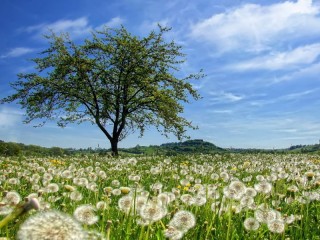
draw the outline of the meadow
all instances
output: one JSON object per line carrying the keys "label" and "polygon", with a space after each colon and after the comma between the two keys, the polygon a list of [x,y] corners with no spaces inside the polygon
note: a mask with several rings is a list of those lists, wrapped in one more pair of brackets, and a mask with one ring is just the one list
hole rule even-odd
{"label": "meadow", "polygon": [[157,156],[137,156],[114,158],[105,156],[89,155],[74,157],[49,158],[29,157],[0,157],[0,183],[2,195],[0,199],[0,239],[52,239],[59,240],[104,239],[108,240],[137,239],[141,240],[148,239],[212,239],[216,240],[233,239],[293,239],[320,239],[320,155],[304,154],[227,154],[205,155],[198,154],[171,157]]}

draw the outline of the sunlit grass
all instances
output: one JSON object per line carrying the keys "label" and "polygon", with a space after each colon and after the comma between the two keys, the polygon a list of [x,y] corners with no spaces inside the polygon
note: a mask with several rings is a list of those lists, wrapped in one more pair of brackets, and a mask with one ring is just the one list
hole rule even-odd
{"label": "sunlit grass", "polygon": [[[81,226],[83,233],[73,239],[93,239],[302,239],[320,239],[320,186],[319,157],[315,155],[237,154],[227,154],[223,155],[193,155],[173,157],[130,157],[116,159],[91,155],[83,157],[47,158],[1,158],[0,167],[0,177],[2,196],[0,206],[0,212],[2,220],[26,200],[37,199],[41,205],[38,211],[32,210],[18,216],[4,224],[0,231],[0,236],[9,239],[22,239],[26,223],[32,226],[29,222],[36,216],[53,211],[71,218]],[[33,239],[41,239],[41,234],[59,234],[52,232],[54,220],[52,221],[49,230],[42,226],[31,230]],[[69,234],[73,227],[66,226],[64,234]],[[13,197],[18,195],[18,200]],[[73,229],[78,229],[76,224]]]}

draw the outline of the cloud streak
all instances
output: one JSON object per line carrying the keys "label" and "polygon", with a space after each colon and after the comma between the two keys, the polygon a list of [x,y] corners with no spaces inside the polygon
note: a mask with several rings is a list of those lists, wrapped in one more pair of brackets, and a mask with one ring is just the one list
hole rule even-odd
{"label": "cloud streak", "polygon": [[23,112],[10,108],[1,108],[0,111],[0,128],[7,128],[14,127],[17,123],[21,122]]}
{"label": "cloud streak", "polygon": [[5,54],[0,56],[0,58],[13,58],[22,56],[35,51],[33,50],[35,49],[23,47],[16,47],[18,48],[14,48],[10,50],[10,51]]}
{"label": "cloud streak", "polygon": [[284,52],[273,52],[265,56],[258,57],[242,62],[232,65],[227,68],[239,71],[258,70],[264,69],[265,70],[271,70],[290,69],[312,64],[316,61],[320,54],[320,44],[317,43],[298,47],[290,51]]}

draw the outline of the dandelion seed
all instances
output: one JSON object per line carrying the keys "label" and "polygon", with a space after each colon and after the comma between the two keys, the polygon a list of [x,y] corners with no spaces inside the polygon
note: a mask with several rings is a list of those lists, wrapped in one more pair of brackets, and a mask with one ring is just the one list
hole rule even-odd
{"label": "dandelion seed", "polygon": [[261,175],[257,175],[256,178],[256,180],[260,182],[265,181],[265,177]]}
{"label": "dandelion seed", "polygon": [[139,175],[134,175],[136,176],[133,176],[132,180],[136,182],[139,182],[141,178]]}
{"label": "dandelion seed", "polygon": [[240,201],[241,206],[246,207],[250,206],[254,203],[254,199],[252,197],[244,196],[246,197],[242,197]]}
{"label": "dandelion seed", "polygon": [[20,183],[19,179],[15,178],[10,178],[9,180],[8,178],[8,183],[14,185],[18,185]]}
{"label": "dandelion seed", "polygon": [[79,178],[77,182],[78,183],[73,182],[79,186],[81,186],[86,187],[88,184],[89,183],[87,178]]}
{"label": "dandelion seed", "polygon": [[215,173],[212,173],[210,177],[212,180],[218,180],[219,179],[219,175]]}
{"label": "dandelion seed", "polygon": [[71,179],[73,176],[72,172],[70,170],[66,170],[62,172],[61,177],[69,179]]}
{"label": "dandelion seed", "polygon": [[170,198],[168,194],[169,193],[164,193],[166,192],[162,193],[160,193],[157,197],[159,201],[160,199],[161,204],[165,206],[169,204],[170,202]]}
{"label": "dandelion seed", "polygon": [[120,210],[128,214],[132,206],[133,202],[133,197],[129,195],[127,195],[122,197],[121,197],[118,202],[118,207],[119,205]]}
{"label": "dandelion seed", "polygon": [[137,224],[143,226],[147,226],[151,224],[152,222],[149,220],[141,218],[140,218],[138,219],[137,220]]}
{"label": "dandelion seed", "polygon": [[90,240],[105,240],[105,239],[102,233],[95,231],[88,231],[87,234],[87,239]]}
{"label": "dandelion seed", "polygon": [[183,186],[190,186],[190,181],[186,179],[182,179],[181,181],[180,179],[180,184]]}
{"label": "dandelion seed", "polygon": [[226,183],[230,178],[230,177],[228,173],[226,172],[221,172],[220,175],[220,176]]}
{"label": "dandelion seed", "polygon": [[7,192],[3,200],[5,202],[11,205],[16,205],[21,201],[21,197],[17,192],[13,191],[9,192]]}
{"label": "dandelion seed", "polygon": [[93,191],[93,192],[97,192],[98,190],[97,184],[94,182],[90,182],[92,183],[88,183],[86,187],[87,189]]}
{"label": "dandelion seed", "polygon": [[92,182],[96,181],[98,177],[95,173],[89,173],[88,176],[88,180]]}
{"label": "dandelion seed", "polygon": [[107,176],[106,172],[101,170],[101,171],[98,172],[99,177],[103,179],[106,179],[107,177]]}
{"label": "dandelion seed", "polygon": [[143,205],[140,210],[140,214],[141,218],[146,219],[144,220],[149,220],[150,222],[154,222],[159,220],[163,218],[167,213],[167,209],[159,205],[152,203],[148,203],[144,205]]}
{"label": "dandelion seed", "polygon": [[84,224],[91,225],[97,222],[98,220],[98,216],[96,216],[95,212],[95,208],[91,205],[83,205],[79,206],[75,209],[74,214],[75,219]]}
{"label": "dandelion seed", "polygon": [[113,195],[117,196],[121,195],[121,190],[119,189],[113,189],[112,192]]}
{"label": "dandelion seed", "polygon": [[149,197],[145,196],[141,195],[143,196],[137,196],[135,200],[135,208],[137,212],[140,211],[140,210],[142,207],[143,206],[147,203],[148,199],[148,198]]}
{"label": "dandelion seed", "polygon": [[46,212],[39,213],[30,217],[21,225],[17,235],[17,240],[24,240],[28,239],[37,240],[82,240],[87,239],[86,233],[82,228],[80,224],[71,217],[62,213],[55,211],[48,211]]}
{"label": "dandelion seed", "polygon": [[232,197],[230,197],[238,200],[244,195],[244,194],[246,190],[246,188],[244,184],[240,181],[235,181],[231,182],[228,188],[229,192],[233,192],[234,194],[234,196]]}
{"label": "dandelion seed", "polygon": [[257,191],[253,188],[249,187],[247,187],[245,191],[245,195],[249,197],[255,197],[257,195]]}
{"label": "dandelion seed", "polygon": [[83,198],[82,194],[78,191],[73,191],[72,193],[71,191],[70,198],[71,200],[76,201],[81,201]]}
{"label": "dandelion seed", "polygon": [[174,216],[170,222],[169,221],[169,226],[171,226],[184,233],[195,226],[196,222],[195,217],[191,212],[183,210],[179,210],[181,211],[176,212]]}
{"label": "dandelion seed", "polygon": [[277,216],[275,211],[273,210],[265,210],[257,209],[254,213],[254,215],[257,220],[262,223],[265,223],[275,220]]}
{"label": "dandelion seed", "polygon": [[1,206],[0,207],[0,214],[1,216],[5,216],[9,214],[13,211],[13,207],[7,205],[3,205]]}
{"label": "dandelion seed", "polygon": [[278,219],[276,219],[271,221],[270,220],[267,224],[268,228],[271,232],[277,233],[281,233],[284,232],[285,225],[284,222]]}
{"label": "dandelion seed", "polygon": [[211,209],[213,212],[217,212],[217,211],[219,208],[220,202],[213,202],[211,205]]}
{"label": "dandelion seed", "polygon": [[164,230],[164,235],[165,237],[170,239],[171,240],[178,240],[182,238],[183,236],[183,232],[179,231],[179,230],[172,226],[169,226],[168,228]]}
{"label": "dandelion seed", "polygon": [[244,222],[244,226],[246,230],[251,231],[256,231],[259,227],[260,226],[259,221],[256,220],[258,219],[252,218],[247,218]]}
{"label": "dandelion seed", "polygon": [[154,183],[151,187],[152,190],[154,191],[161,192],[161,190],[163,186],[163,184],[159,182],[158,183]]}
{"label": "dandelion seed", "polygon": [[103,201],[100,201],[96,203],[96,208],[99,210],[105,210],[107,207],[107,203]]}
{"label": "dandelion seed", "polygon": [[195,200],[193,196],[189,194],[184,194],[180,196],[180,200],[184,203],[188,205],[190,205],[194,204]]}
{"label": "dandelion seed", "polygon": [[266,194],[270,193],[272,189],[272,185],[270,183],[266,182],[261,182],[259,183],[254,185],[255,190],[261,193]]}
{"label": "dandelion seed", "polygon": [[42,176],[43,180],[43,181],[48,182],[50,182],[53,178],[53,176],[52,175],[48,173],[44,173],[43,178]]}
{"label": "dandelion seed", "polygon": [[119,187],[120,186],[120,182],[118,180],[114,180],[111,182],[111,186],[112,185],[115,187]]}
{"label": "dandelion seed", "polygon": [[46,192],[49,193],[54,193],[59,191],[59,187],[58,184],[54,183],[51,183],[47,185],[46,188]]}
{"label": "dandelion seed", "polygon": [[198,196],[194,197],[194,205],[196,206],[200,206],[204,205],[207,201],[207,200],[205,196],[197,195]]}

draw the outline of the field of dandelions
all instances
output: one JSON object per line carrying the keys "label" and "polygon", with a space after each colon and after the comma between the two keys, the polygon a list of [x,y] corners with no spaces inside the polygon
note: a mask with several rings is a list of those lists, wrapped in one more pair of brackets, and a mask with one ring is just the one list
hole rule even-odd
{"label": "field of dandelions", "polygon": [[92,155],[81,157],[48,158],[0,157],[0,183],[2,195],[0,199],[0,239],[37,240],[53,240],[136,239],[140,240],[151,239],[247,239],[293,239],[320,239],[320,155],[252,154],[225,154],[223,155],[193,155],[173,157],[154,156],[150,157],[125,157],[117,159]]}

